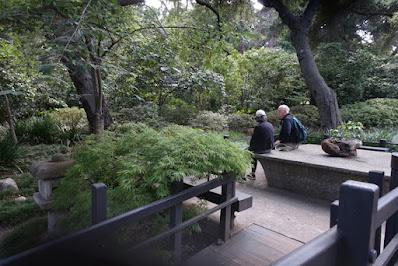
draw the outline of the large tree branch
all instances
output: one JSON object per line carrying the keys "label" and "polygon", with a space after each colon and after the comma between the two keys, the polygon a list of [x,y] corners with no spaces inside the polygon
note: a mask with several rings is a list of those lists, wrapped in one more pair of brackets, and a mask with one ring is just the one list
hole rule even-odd
{"label": "large tree branch", "polygon": [[221,18],[219,12],[209,3],[205,0],[196,0],[196,3],[203,6],[207,7],[209,9],[216,15],[217,19],[217,26],[219,31],[221,31]]}
{"label": "large tree branch", "polygon": [[298,18],[290,12],[288,8],[279,0],[260,0],[258,1],[266,7],[273,8],[278,12],[279,16],[284,24],[285,24],[291,29],[295,28],[298,26],[297,21],[298,23]]}
{"label": "large tree branch", "polygon": [[302,16],[301,17],[301,21],[302,25],[307,32],[312,23],[312,21],[319,6],[320,2],[319,0],[309,0],[309,2]]}

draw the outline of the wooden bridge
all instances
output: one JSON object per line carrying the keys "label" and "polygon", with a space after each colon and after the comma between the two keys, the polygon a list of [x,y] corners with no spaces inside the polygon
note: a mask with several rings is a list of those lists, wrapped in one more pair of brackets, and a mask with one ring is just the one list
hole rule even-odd
{"label": "wooden bridge", "polygon": [[[102,185],[93,185],[93,226],[60,239],[45,244],[1,261],[0,265],[71,265],[75,264],[98,265],[145,265],[150,258],[149,264],[159,263],[147,250],[161,239],[171,238],[171,249],[175,257],[170,264],[187,265],[272,265],[284,266],[299,265],[355,265],[392,265],[398,259],[398,153],[392,155],[391,165],[390,192],[380,198],[384,179],[384,173],[375,171],[369,173],[369,183],[354,181],[347,181],[340,187],[339,200],[332,204],[331,209],[330,230],[304,245],[299,242],[255,224],[249,226],[231,237],[231,228],[233,224],[233,211],[243,210],[249,206],[250,197],[239,198],[235,192],[235,185],[233,177],[227,175],[196,186],[186,184],[189,188],[183,189],[184,185],[180,183],[175,186],[177,193],[153,203],[106,220],[106,202],[105,198],[106,190]],[[111,234],[121,226],[141,220],[145,217],[165,210],[170,208],[170,229],[132,246],[122,252],[103,240],[104,235]],[[220,244],[208,247],[186,261],[181,261],[181,231],[219,210],[221,210],[219,232]],[[182,221],[182,202],[190,198],[197,197],[212,198],[218,205],[186,221]],[[386,228],[383,237],[381,229],[384,223]],[[216,187],[221,187],[220,194],[214,191]]]}

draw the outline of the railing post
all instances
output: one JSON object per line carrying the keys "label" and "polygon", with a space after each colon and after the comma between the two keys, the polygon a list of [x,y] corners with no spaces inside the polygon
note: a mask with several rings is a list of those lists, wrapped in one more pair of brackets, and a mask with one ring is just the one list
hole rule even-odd
{"label": "railing post", "polygon": [[[391,240],[398,232],[398,213],[396,213],[393,215],[387,220],[386,227],[384,246],[387,246],[388,244]],[[390,188],[389,190],[391,191],[397,187],[398,187],[398,153],[392,153],[391,162],[391,171]],[[396,253],[391,261],[394,261],[398,257]]]}
{"label": "railing post", "polygon": [[[368,182],[377,185],[379,188],[379,194],[378,196],[379,198],[383,196],[384,178],[384,171],[369,171],[368,178]],[[381,226],[376,230],[375,237],[375,249],[378,255],[380,254],[381,246]]]}
{"label": "railing post", "polygon": [[341,235],[343,240],[339,247],[338,261],[338,265],[357,266],[369,265],[370,255],[375,253],[373,249],[375,239],[374,220],[377,209],[377,205],[379,189],[376,185],[372,184],[354,181],[349,180],[343,183],[340,188],[340,192],[338,218],[338,231]]}
{"label": "railing post", "polygon": [[338,214],[339,201],[337,200],[335,200],[335,201],[331,203],[330,208],[330,228],[331,228],[337,224]]}
{"label": "railing post", "polygon": [[[228,206],[222,209],[221,208],[220,223],[220,230],[221,228],[220,236],[221,240],[225,241],[230,238],[231,234],[231,222],[233,218],[232,216],[231,209],[232,211],[231,205],[228,205]],[[226,178],[230,179],[230,181],[224,185],[222,187],[222,202],[224,202],[234,197],[235,195],[235,182],[232,176],[224,176],[224,178]]]}
{"label": "railing post", "polygon": [[[174,263],[178,264],[181,260],[182,248],[182,231],[179,231],[174,234],[171,237],[172,244],[173,250]],[[170,228],[172,228],[181,224],[182,222],[182,217],[183,213],[182,202],[170,208]],[[183,181],[172,182],[170,189],[171,190],[171,194],[175,194],[180,192],[184,189],[184,185]]]}
{"label": "railing post", "polygon": [[379,147],[386,147],[387,145],[387,140],[383,139],[380,139],[379,142]]}
{"label": "railing post", "polygon": [[101,222],[105,220],[106,220],[107,212],[107,188],[105,184],[101,183],[94,183],[96,184],[92,184],[91,188],[92,194],[91,192],[92,204],[92,223],[93,225]]}

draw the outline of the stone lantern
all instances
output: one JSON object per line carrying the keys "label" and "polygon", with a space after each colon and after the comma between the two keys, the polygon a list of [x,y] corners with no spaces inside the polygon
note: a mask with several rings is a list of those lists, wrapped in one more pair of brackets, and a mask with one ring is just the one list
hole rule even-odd
{"label": "stone lantern", "polygon": [[50,161],[34,162],[29,168],[30,173],[37,179],[39,192],[34,193],[33,198],[36,204],[42,209],[48,211],[48,233],[49,237],[55,237],[59,232],[59,219],[61,214],[58,212],[53,210],[51,206],[52,200],[53,191],[57,186],[61,178],[63,178],[67,169],[74,164],[74,161],[68,159],[63,155],[55,155]]}

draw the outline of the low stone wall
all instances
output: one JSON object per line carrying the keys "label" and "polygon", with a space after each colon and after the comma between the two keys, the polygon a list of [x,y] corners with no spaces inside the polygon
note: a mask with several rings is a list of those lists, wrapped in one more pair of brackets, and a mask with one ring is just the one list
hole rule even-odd
{"label": "low stone wall", "polygon": [[341,184],[347,180],[355,180],[365,182],[367,182],[368,179],[366,174],[356,174],[336,169],[326,169],[312,165],[300,164],[284,161],[260,159],[262,165],[266,174],[267,182],[269,186],[277,188],[284,189],[297,193],[322,199],[330,200],[332,201],[338,198],[338,192]]}
{"label": "low stone wall", "polygon": [[[272,187],[288,190],[297,193],[313,197],[332,201],[338,199],[340,185],[347,180],[354,180],[364,182],[368,182],[368,172],[372,170],[378,170],[385,171],[386,179],[384,186],[384,191],[388,191],[390,172],[385,169],[390,165],[391,154],[367,151],[360,151],[359,157],[352,159],[330,157],[321,153],[319,145],[302,145],[299,149],[292,152],[282,152],[274,151],[270,154],[256,155],[264,170],[268,185]],[[368,159],[372,162],[367,163]],[[368,168],[364,168],[365,164]],[[377,160],[381,162],[374,162]]]}

